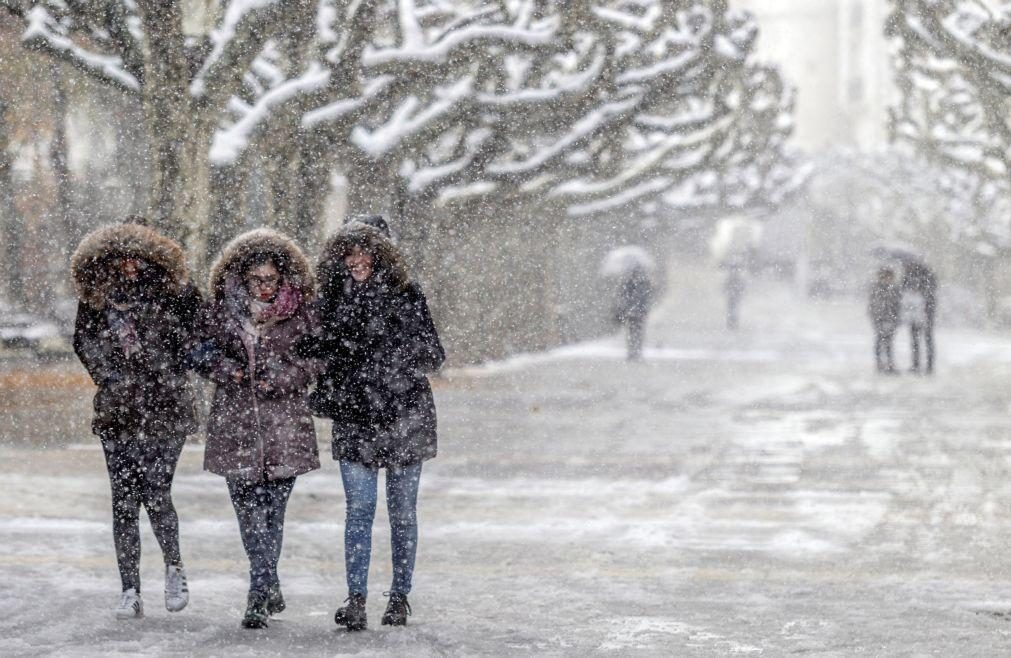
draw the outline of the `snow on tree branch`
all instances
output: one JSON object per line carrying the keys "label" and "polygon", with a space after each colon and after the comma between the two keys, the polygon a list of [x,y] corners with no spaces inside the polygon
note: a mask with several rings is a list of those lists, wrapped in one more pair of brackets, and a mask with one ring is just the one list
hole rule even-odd
{"label": "snow on tree branch", "polygon": [[314,62],[302,76],[279,84],[261,96],[254,105],[245,108],[243,117],[227,128],[221,129],[215,134],[210,153],[211,162],[220,165],[232,164],[245,149],[251,136],[267,122],[272,113],[282,106],[291,103],[300,97],[320,89],[329,80],[330,72]]}
{"label": "snow on tree branch", "polygon": [[[235,91],[235,83],[248,68],[273,34],[279,30],[278,24],[284,19],[295,20],[290,11],[286,13],[284,0],[232,0],[227,6],[221,23],[210,35],[212,49],[191,81],[189,89],[192,95],[199,98],[213,94],[227,98]],[[297,6],[303,3],[294,2],[287,5]]]}
{"label": "snow on tree branch", "polygon": [[972,2],[955,2],[937,6],[918,0],[893,0],[893,13],[889,20],[890,34],[899,40],[900,46],[896,59],[896,77],[903,99],[892,111],[892,131],[895,138],[907,141],[929,156],[980,175],[996,179],[1006,179],[1011,167],[1011,122],[1006,101],[1011,89],[1011,37],[1006,25],[1011,18],[1011,8],[1005,6],[998,15],[991,15]]}
{"label": "snow on tree branch", "polygon": [[373,130],[360,126],[356,127],[351,135],[352,142],[361,149],[373,157],[378,157],[397,148],[405,138],[420,131],[429,124],[456,107],[458,102],[470,96],[474,81],[469,77],[465,77],[449,87],[433,89],[434,100],[426,107],[421,107],[421,100],[414,96],[406,98],[385,124]]}
{"label": "snow on tree branch", "polygon": [[151,124],[171,127],[154,147],[166,173],[157,204],[182,188],[170,179],[193,154],[171,130],[189,132],[211,165],[232,166],[272,135],[279,141],[255,153],[276,162],[276,171],[294,171],[286,159],[311,156],[315,168],[337,168],[349,175],[351,187],[430,202],[490,193],[563,203],[575,214],[611,211],[695,195],[690,204],[776,203],[796,183],[798,168],[784,146],[792,126],[792,98],[775,71],[755,65],[753,51],[758,29],[753,17],[709,0],[307,0],[230,0],[208,14],[199,35],[183,35],[180,0],[63,2],[62,14],[45,13],[49,2],[31,2],[35,18],[20,13],[37,45],[73,57],[114,84],[141,91]]}
{"label": "snow on tree branch", "polygon": [[[495,43],[505,46],[522,47],[537,47],[549,44],[555,33],[553,23],[546,23],[530,29],[507,25],[475,25],[449,32],[440,39],[432,43],[423,43],[420,39],[420,32],[409,26],[408,33],[413,40],[406,41],[398,47],[386,48],[367,48],[362,60],[363,65],[376,69],[385,65],[393,65],[405,63],[442,63],[455,52],[478,42]],[[402,20],[401,29],[406,29]]]}
{"label": "snow on tree branch", "polygon": [[322,124],[331,123],[357,113],[391,84],[394,79],[390,76],[380,76],[368,82],[361,95],[334,101],[305,113],[301,121],[302,126],[308,129],[314,128]]}
{"label": "snow on tree branch", "polygon": [[126,70],[121,57],[92,52],[75,43],[47,10],[41,6],[35,6],[25,14],[26,26],[22,39],[25,46],[48,54],[56,58],[69,63],[78,69],[98,79],[130,92],[139,92],[141,85],[137,78]]}

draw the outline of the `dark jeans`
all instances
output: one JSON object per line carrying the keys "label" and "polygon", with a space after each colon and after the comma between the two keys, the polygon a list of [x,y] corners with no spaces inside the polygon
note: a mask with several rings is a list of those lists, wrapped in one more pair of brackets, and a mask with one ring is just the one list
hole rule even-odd
{"label": "dark jeans", "polygon": [[[341,459],[340,468],[346,499],[345,550],[346,575],[349,593],[359,593],[367,597],[368,570],[370,565],[372,528],[377,503],[378,469]],[[418,532],[417,521],[417,499],[422,463],[407,466],[386,468],[386,498],[391,530],[393,573],[391,591],[407,595],[411,589],[416,553]]]}
{"label": "dark jeans", "polygon": [[113,534],[123,591],[132,588],[140,592],[140,578],[139,569],[141,550],[139,520],[140,506],[145,508],[155,536],[161,548],[166,565],[181,564],[178,518],[171,499],[171,485],[178,460],[186,437],[172,437],[161,439],[146,438],[125,433],[120,435],[103,435],[101,440],[111,484],[113,516]]}
{"label": "dark jeans", "polygon": [[738,316],[739,318],[739,301],[736,297],[730,296],[727,301],[726,316],[726,325],[728,329],[733,330],[737,329],[739,325]]}
{"label": "dark jeans", "polygon": [[626,319],[627,327],[627,334],[626,338],[628,359],[632,360],[639,359],[642,354],[646,319],[645,315],[631,315]]}
{"label": "dark jeans", "polygon": [[232,504],[236,514],[243,546],[250,563],[250,590],[266,594],[270,586],[279,586],[277,568],[282,546],[284,520],[287,502],[295,482],[295,477],[270,481],[256,482],[230,478],[226,479]]}
{"label": "dark jeans", "polygon": [[934,354],[933,327],[929,324],[910,324],[912,367],[914,371],[920,371],[920,350],[921,336],[925,352],[925,372],[929,374],[933,372]]}
{"label": "dark jeans", "polygon": [[884,331],[876,330],[875,349],[876,368],[880,372],[890,372],[894,371],[893,345],[894,331]]}

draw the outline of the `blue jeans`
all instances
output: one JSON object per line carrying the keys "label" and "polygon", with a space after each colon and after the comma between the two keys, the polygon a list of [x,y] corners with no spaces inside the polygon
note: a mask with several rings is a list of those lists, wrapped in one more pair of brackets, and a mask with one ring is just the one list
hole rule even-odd
{"label": "blue jeans", "polygon": [[266,594],[270,586],[279,586],[277,568],[282,546],[284,520],[287,502],[295,482],[293,477],[271,481],[251,482],[239,479],[226,478],[231,500],[236,513],[243,545],[250,563],[250,590]]}
{"label": "blue jeans", "polygon": [[[378,469],[354,462],[340,460],[340,469],[346,498],[345,561],[348,589],[349,593],[367,595],[368,570],[370,565],[372,528],[377,503]],[[391,537],[393,568],[393,583],[390,591],[405,594],[410,593],[417,547],[417,500],[422,464],[418,463],[410,466],[386,468],[386,499],[391,528]]]}

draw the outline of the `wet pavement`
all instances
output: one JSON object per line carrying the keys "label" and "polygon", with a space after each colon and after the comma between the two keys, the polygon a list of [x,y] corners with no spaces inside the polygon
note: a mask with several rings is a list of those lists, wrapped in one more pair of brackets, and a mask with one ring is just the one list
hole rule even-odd
{"label": "wet pavement", "polygon": [[79,401],[67,407],[74,421],[52,415],[53,440],[20,440],[11,429],[0,451],[0,471],[7,490],[0,500],[0,629],[6,655],[202,654],[207,655],[472,654],[807,655],[997,655],[1011,653],[1011,580],[1005,555],[1011,535],[1011,424],[1007,382],[1011,373],[1011,337],[966,328],[940,331],[937,375],[884,377],[872,373],[870,333],[860,300],[798,301],[784,284],[759,281],[749,292],[739,333],[723,330],[718,278],[700,269],[684,269],[651,319],[645,360],[628,363],[618,336],[489,365],[446,372],[435,385],[440,419],[440,456],[425,465],[420,506],[420,545],[409,627],[395,630],[378,626],[391,569],[385,512],[376,519],[369,610],[372,631],[350,636],[334,628],[331,615],[345,596],[342,556],[343,499],[337,470],[326,449],[323,471],[299,479],[290,505],[280,572],[289,607],[265,632],[238,628],[245,597],[245,562],[223,480],[200,471],[202,446],[193,442],[184,453],[174,487],[192,596],[191,607],[173,616],[162,608],[158,550],[150,531],[144,529],[145,620],[118,623],[110,617],[118,592],[108,510],[109,496],[101,453],[92,437],[59,429],[81,426]]}

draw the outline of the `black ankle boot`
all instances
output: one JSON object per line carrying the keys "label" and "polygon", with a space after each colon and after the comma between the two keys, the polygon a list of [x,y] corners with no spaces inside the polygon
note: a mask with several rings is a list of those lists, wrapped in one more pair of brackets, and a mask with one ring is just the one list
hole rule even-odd
{"label": "black ankle boot", "polygon": [[346,599],[347,605],[340,608],[336,611],[334,619],[336,624],[341,626],[345,626],[348,631],[359,631],[367,629],[366,602],[366,598],[363,594],[353,593]]}
{"label": "black ankle boot", "polygon": [[269,615],[274,615],[284,611],[286,607],[285,601],[279,584],[276,584],[269,587],[267,594],[266,605],[266,609]]}
{"label": "black ankle boot", "polygon": [[243,628],[253,629],[266,628],[268,624],[268,614],[266,606],[267,598],[265,593],[254,591],[249,593],[247,601],[247,607],[242,622]]}
{"label": "black ankle boot", "polygon": [[403,626],[407,624],[407,617],[412,614],[411,608],[408,602],[406,595],[396,592],[388,592],[389,600],[381,622],[382,625]]}

